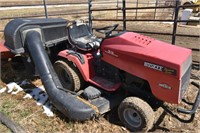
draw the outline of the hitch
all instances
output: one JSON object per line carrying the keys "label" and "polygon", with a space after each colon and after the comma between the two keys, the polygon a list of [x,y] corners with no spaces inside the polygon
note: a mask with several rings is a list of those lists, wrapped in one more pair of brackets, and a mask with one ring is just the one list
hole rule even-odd
{"label": "hitch", "polygon": [[198,93],[196,97],[195,102],[194,101],[193,106],[191,110],[187,110],[179,108],[176,110],[181,113],[193,115],[197,109],[199,105],[200,101],[200,85],[197,83],[192,81],[191,84],[198,88]]}

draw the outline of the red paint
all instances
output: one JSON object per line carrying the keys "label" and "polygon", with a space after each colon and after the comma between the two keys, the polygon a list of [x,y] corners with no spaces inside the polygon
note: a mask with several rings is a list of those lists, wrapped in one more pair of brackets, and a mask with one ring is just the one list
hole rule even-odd
{"label": "red paint", "polygon": [[4,41],[0,42],[0,51],[1,59],[6,59],[14,57],[14,54],[10,53],[12,52],[4,46],[4,42],[2,42]]}
{"label": "red paint", "polygon": [[[191,55],[191,50],[184,48],[172,45],[141,35],[136,33],[128,32],[119,36],[107,39],[103,42],[102,46],[103,56],[102,60],[103,60],[127,72],[144,79],[148,81],[150,85],[152,92],[157,98],[170,103],[180,103],[180,92],[179,92],[181,76],[181,66],[186,59]],[[144,62],[148,62],[166,67],[175,69],[177,72],[177,76],[172,75],[161,72],[144,66]],[[158,86],[159,83],[166,83],[172,87],[172,90],[165,89]]]}
{"label": "red paint", "polygon": [[83,54],[83,59],[84,57],[85,62],[86,63],[82,64],[81,63],[77,57],[70,54],[68,54],[68,50],[64,50],[58,53],[60,54],[57,54],[61,57],[68,59],[68,60],[73,62],[79,70],[81,73],[85,81],[89,81],[90,78],[94,76],[94,71],[92,67],[90,65],[93,57],[90,53],[86,54]]}

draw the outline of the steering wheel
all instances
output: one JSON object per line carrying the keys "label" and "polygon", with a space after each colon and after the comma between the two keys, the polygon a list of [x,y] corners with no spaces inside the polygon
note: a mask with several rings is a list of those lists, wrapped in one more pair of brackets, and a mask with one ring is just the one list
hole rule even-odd
{"label": "steering wheel", "polygon": [[97,32],[101,33],[106,35],[106,37],[110,36],[112,32],[113,31],[120,25],[118,24],[114,24],[114,25],[101,28],[96,29]]}

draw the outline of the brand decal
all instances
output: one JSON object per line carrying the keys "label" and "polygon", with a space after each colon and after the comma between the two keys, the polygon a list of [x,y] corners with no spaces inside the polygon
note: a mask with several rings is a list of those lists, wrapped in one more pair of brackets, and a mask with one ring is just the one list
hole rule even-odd
{"label": "brand decal", "polygon": [[163,66],[158,65],[146,62],[144,62],[144,66],[147,67],[160,71],[162,71],[163,67]]}
{"label": "brand decal", "polygon": [[177,71],[174,69],[173,69],[159,65],[147,62],[144,62],[144,66],[158,71],[164,72],[164,73],[176,76],[177,75]]}
{"label": "brand decal", "polygon": [[114,51],[110,50],[105,50],[105,54],[106,53],[113,56],[117,57],[119,56],[115,54]]}
{"label": "brand decal", "polygon": [[159,87],[160,87],[171,90],[172,88],[172,87],[165,83],[159,83]]}
{"label": "brand decal", "polygon": [[177,73],[177,71],[173,69],[168,68],[164,68],[163,71],[164,72],[171,75],[176,75]]}

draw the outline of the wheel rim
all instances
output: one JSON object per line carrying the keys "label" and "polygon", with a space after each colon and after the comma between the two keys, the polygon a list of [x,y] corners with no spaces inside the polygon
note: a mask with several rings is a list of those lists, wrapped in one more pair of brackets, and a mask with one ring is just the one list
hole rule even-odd
{"label": "wheel rim", "polygon": [[137,128],[141,126],[142,122],[142,120],[140,114],[135,110],[131,108],[128,108],[124,110],[123,115],[126,122],[133,127]]}
{"label": "wheel rim", "polygon": [[60,81],[64,88],[64,89],[68,90],[72,90],[72,82],[73,82],[70,76],[66,70],[64,68],[60,67],[57,72],[58,72],[58,77]]}
{"label": "wheel rim", "polygon": [[68,73],[63,69],[60,71],[60,78],[61,82],[62,82],[66,84],[71,84],[71,80]]}

